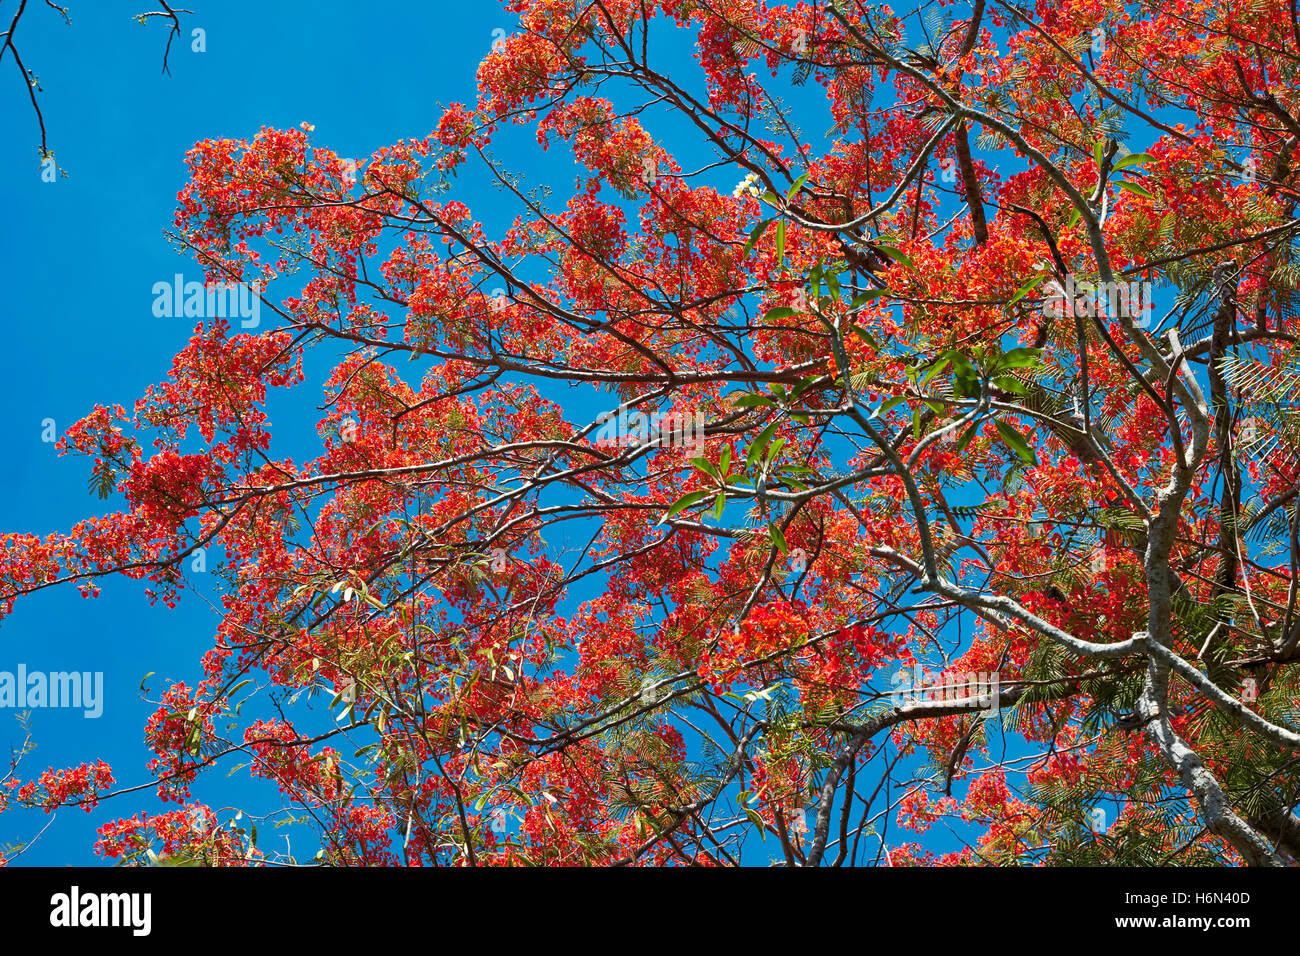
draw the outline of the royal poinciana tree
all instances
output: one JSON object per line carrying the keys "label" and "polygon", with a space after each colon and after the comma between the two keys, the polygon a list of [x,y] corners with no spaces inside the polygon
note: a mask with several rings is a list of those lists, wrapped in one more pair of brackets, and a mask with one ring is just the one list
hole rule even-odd
{"label": "royal poinciana tree", "polygon": [[[516,28],[482,62],[478,103],[450,106],[432,133],[348,162],[298,128],[194,146],[173,233],[215,284],[247,283],[261,292],[262,323],[203,317],[166,378],[128,410],[97,407],[62,439],[118,510],[51,536],[6,534],[0,570],[7,614],[37,589],[78,586],[89,597],[108,574],[140,579],[165,603],[184,598],[198,553],[220,583],[223,617],[192,680],[167,688],[143,734],[157,758],[148,766],[10,772],[0,804],[92,806],[104,819],[98,851],[118,861],[235,864],[285,861],[246,824],[292,816],[319,838],[319,863],[538,864],[1293,863],[1300,855],[1295,716],[1300,652],[1297,507],[1295,148],[1300,132],[1300,22],[1287,4],[976,0],[901,10],[855,2],[771,7],[742,0],[518,0]],[[280,453],[265,407],[278,390],[312,393],[321,453],[304,461]],[[524,176],[516,126],[577,164],[577,183]],[[513,223],[489,230],[457,185],[472,168],[514,205]],[[218,811],[228,770],[277,783],[284,803]],[[156,816],[130,804],[152,785],[176,808]]]}

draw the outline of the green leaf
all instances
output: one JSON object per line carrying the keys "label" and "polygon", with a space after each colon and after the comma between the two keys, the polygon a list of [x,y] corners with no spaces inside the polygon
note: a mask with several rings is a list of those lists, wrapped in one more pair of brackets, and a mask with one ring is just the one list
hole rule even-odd
{"label": "green leaf", "polygon": [[856,311],[867,302],[888,294],[888,290],[882,289],[871,289],[860,293],[853,299],[848,311]]}
{"label": "green leaf", "polygon": [[838,281],[833,272],[829,271],[825,273],[825,278],[829,291],[831,297],[833,301],[838,302],[840,298],[840,286]]}
{"label": "green leaf", "polygon": [[670,517],[674,516],[690,506],[708,496],[711,492],[707,490],[701,490],[688,493],[679,498],[670,508],[667,516]]}
{"label": "green leaf", "polygon": [[1116,185],[1121,189],[1130,192],[1145,198],[1154,198],[1152,194],[1144,188],[1135,183],[1124,180],[1117,180]]}
{"label": "green leaf", "polygon": [[860,336],[876,351],[880,351],[880,346],[874,337],[864,327],[857,323],[850,323],[850,330],[857,333]]}
{"label": "green leaf", "polygon": [[702,457],[696,457],[689,460],[697,469],[715,478],[721,479],[721,475],[715,465],[706,458]]}
{"label": "green leaf", "polygon": [[1025,384],[1018,379],[1011,376],[999,376],[992,380],[995,385],[1003,390],[1019,394],[1026,394],[1028,390]]}
{"label": "green leaf", "polygon": [[906,401],[905,397],[901,396],[895,396],[882,403],[876,411],[876,416],[882,416],[898,405]]}
{"label": "green leaf", "polygon": [[979,376],[974,366],[967,357],[951,349],[947,354],[951,360],[955,376],[954,391],[958,398],[970,398],[979,397],[980,391]]}
{"label": "green leaf", "polygon": [[820,380],[823,376],[809,376],[800,380],[791,391],[789,398],[791,402],[797,401],[807,389]]}
{"label": "green leaf", "polygon": [[771,439],[779,425],[779,421],[770,424],[760,432],[748,451],[746,457],[746,467],[752,467],[757,461],[761,455],[763,450]]}
{"label": "green leaf", "polygon": [[769,397],[764,395],[753,393],[755,394],[745,394],[735,400],[733,404],[738,408],[761,407],[775,407],[776,403]]}
{"label": "green leaf", "polygon": [[1001,355],[996,366],[1000,369],[1027,368],[1034,368],[1041,365],[1041,350],[1027,347],[1017,347]]}
{"label": "green leaf", "polygon": [[1154,161],[1154,157],[1147,153],[1136,153],[1124,157],[1115,162],[1112,168],[1117,171],[1128,167],[1142,164]]}
{"label": "green leaf", "polygon": [[791,307],[782,306],[773,308],[766,313],[764,317],[764,321],[775,321],[781,319],[788,318],[798,314],[798,310]]}
{"label": "green leaf", "polygon": [[720,491],[716,496],[713,508],[715,519],[720,520],[725,508],[726,500],[725,492]]}
{"label": "green leaf", "polygon": [[1019,288],[1008,301],[1006,305],[1011,305],[1018,301],[1026,295],[1046,278],[1045,274],[1040,273]]}
{"label": "green leaf", "polygon": [[781,530],[777,527],[775,523],[769,523],[769,527],[773,542],[783,555],[788,554],[788,547],[784,536]]}
{"label": "green leaf", "polygon": [[786,199],[789,200],[798,192],[809,179],[809,174],[805,173],[794,182],[786,194]]}
{"label": "green leaf", "polygon": [[919,379],[918,386],[923,386],[948,366],[950,359],[949,357],[940,356],[940,361],[937,362]]}
{"label": "green leaf", "polygon": [[744,254],[748,254],[769,225],[773,220],[771,217],[758,223],[751,233],[744,247]]}
{"label": "green leaf", "polygon": [[876,247],[878,251],[912,271],[915,271],[914,261],[911,258],[900,250],[890,246],[880,245]]}
{"label": "green leaf", "polygon": [[1099,170],[1102,165],[1104,157],[1104,142],[1099,140],[1094,144],[1093,151],[1093,157]]}
{"label": "green leaf", "polygon": [[1036,457],[1025,438],[1013,427],[999,420],[995,424],[998,432],[1006,445],[1016,454],[1026,462],[1032,464],[1037,464]]}
{"label": "green leaf", "polygon": [[957,445],[957,453],[962,454],[975,436],[978,430],[979,422],[977,421],[971,423],[960,438]]}
{"label": "green leaf", "polygon": [[778,265],[784,265],[785,246],[786,222],[783,220],[777,224],[776,241],[776,254]]}
{"label": "green leaf", "polygon": [[960,398],[977,398],[980,394],[980,383],[977,375],[959,373],[954,379],[954,393]]}

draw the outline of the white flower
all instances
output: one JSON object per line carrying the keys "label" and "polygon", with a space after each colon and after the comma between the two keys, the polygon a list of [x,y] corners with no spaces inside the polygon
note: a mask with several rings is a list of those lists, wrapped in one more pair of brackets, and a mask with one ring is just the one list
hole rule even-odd
{"label": "white flower", "polygon": [[758,174],[750,172],[735,188],[732,194],[734,198],[740,198],[746,195],[757,198],[763,193],[758,186]]}

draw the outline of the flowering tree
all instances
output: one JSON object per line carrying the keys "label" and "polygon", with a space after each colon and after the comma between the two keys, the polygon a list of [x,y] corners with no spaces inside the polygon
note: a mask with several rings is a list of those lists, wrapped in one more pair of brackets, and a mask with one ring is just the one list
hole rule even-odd
{"label": "flowering tree", "polygon": [[[482,62],[478,103],[447,108],[435,132],[351,162],[312,142],[308,126],[195,145],[173,235],[204,268],[208,289],[176,290],[181,314],[201,319],[168,377],[127,410],[100,406],[66,433],[60,448],[91,460],[92,486],[121,509],[53,536],[5,535],[0,580],[8,614],[32,591],[126,574],[170,605],[201,558],[222,583],[224,616],[194,681],[169,687],[145,730],[153,785],[177,810],[106,822],[98,851],[131,861],[243,864],[278,859],[245,823],[279,816],[282,807],[245,807],[238,822],[209,808],[232,764],[276,783],[298,824],[318,833],[321,863],[561,864],[1292,863],[1300,852],[1294,717],[1300,656],[1297,521],[1294,151],[1300,131],[1300,23],[1283,4],[930,2],[911,12],[852,2],[774,8],[744,0],[517,0],[518,26]],[[0,800],[119,809],[135,792],[101,764],[4,783]],[[313,388],[323,396],[319,457],[295,462],[277,451],[266,408],[278,390]],[[519,126],[534,131],[539,150],[568,150],[581,174],[559,199],[524,182],[492,149]],[[513,199],[518,217],[497,233],[477,221],[454,177],[472,167]],[[208,309],[214,288],[256,289],[265,321],[253,327]]]}

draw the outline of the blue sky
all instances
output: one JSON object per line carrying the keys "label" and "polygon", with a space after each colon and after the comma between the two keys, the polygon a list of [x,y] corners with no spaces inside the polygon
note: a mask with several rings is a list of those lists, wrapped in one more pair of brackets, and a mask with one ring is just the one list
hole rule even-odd
{"label": "blue sky", "polygon": [[[6,334],[0,395],[0,529],[45,534],[111,506],[88,494],[86,462],[58,455],[41,437],[43,419],[53,418],[59,433],[98,403],[130,407],[149,385],[165,378],[173,356],[189,339],[192,322],[153,317],[151,285],[178,272],[197,279],[197,270],[165,241],[177,193],[185,181],[184,153],[199,139],[251,137],[261,126],[316,125],[315,141],[345,155],[368,155],[374,148],[429,132],[439,115],[438,102],[473,101],[477,63],[492,45],[492,31],[512,22],[494,3],[392,3],[381,6],[320,0],[304,4],[196,0],[170,55],[171,76],[160,72],[167,31],[161,20],[141,27],[131,15],[154,7],[145,0],[70,0],[71,27],[42,4],[30,3],[16,38],[25,63],[40,79],[50,146],[67,176],[51,184],[40,180],[38,125],[12,60],[0,65],[0,208],[0,257],[6,281],[0,316]],[[23,764],[23,775],[101,758],[112,764],[120,787],[146,782],[142,727],[155,706],[140,700],[140,682],[148,672],[154,697],[164,680],[196,681],[197,661],[210,644],[216,616],[190,593],[174,611],[150,606],[138,581],[106,580],[99,599],[84,601],[74,589],[54,589],[26,598],[0,626],[0,669],[103,671],[106,686],[104,715],[88,720],[78,711],[34,710],[32,728],[38,748]],[[23,864],[93,863],[94,830],[103,822],[158,803],[150,795],[110,801],[92,813],[66,809],[23,859]],[[5,813],[0,844],[26,841],[47,822],[42,813]],[[12,710],[0,710],[0,744],[6,752],[22,738]],[[219,774],[234,801],[255,785]],[[206,31],[206,52],[192,53],[189,29]],[[497,196],[479,193],[474,208],[489,217]],[[7,26],[15,3],[4,2],[0,12]]]}

